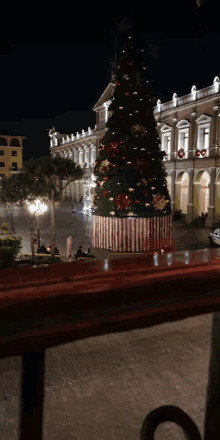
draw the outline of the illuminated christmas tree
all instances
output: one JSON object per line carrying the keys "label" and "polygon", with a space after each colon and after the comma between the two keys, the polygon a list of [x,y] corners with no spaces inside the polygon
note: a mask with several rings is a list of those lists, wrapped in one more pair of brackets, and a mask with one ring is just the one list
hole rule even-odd
{"label": "illuminated christmas tree", "polygon": [[144,66],[143,55],[140,48],[132,42],[132,37],[128,37],[128,42],[123,48],[123,56],[116,70],[115,81],[116,86],[109,110],[106,135],[102,139],[98,158],[95,163],[94,173],[97,178],[94,199],[95,212],[93,218],[92,243],[94,247],[106,248],[117,251],[153,251],[168,248],[172,245],[172,227],[170,197],[167,187],[166,174],[163,162],[164,153],[160,149],[160,141],[157,131],[153,111],[153,104],[149,88],[144,88]]}

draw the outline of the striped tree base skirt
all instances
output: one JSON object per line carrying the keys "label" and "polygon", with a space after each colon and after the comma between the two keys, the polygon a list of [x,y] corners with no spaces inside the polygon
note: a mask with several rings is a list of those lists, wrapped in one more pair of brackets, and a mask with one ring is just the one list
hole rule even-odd
{"label": "striped tree base skirt", "polygon": [[135,252],[139,251],[144,252],[151,252],[163,249],[165,250],[172,247],[172,216],[147,218],[112,218],[93,215],[92,222],[92,247],[112,250],[118,252]]}

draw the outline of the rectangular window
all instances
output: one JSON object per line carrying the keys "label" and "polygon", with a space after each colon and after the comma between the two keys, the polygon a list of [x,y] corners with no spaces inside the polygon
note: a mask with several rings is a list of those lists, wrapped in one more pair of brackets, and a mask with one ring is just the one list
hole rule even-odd
{"label": "rectangular window", "polygon": [[0,150],[0,156],[4,156],[4,150]]}
{"label": "rectangular window", "polygon": [[79,154],[79,164],[82,165],[83,163],[83,151],[80,151]]}
{"label": "rectangular window", "polygon": [[17,171],[17,163],[16,162],[12,162],[12,171]]}
{"label": "rectangular window", "polygon": [[11,151],[11,156],[17,156],[17,151]]}
{"label": "rectangular window", "polygon": [[[209,127],[199,127],[198,140],[198,148],[200,151],[204,149],[206,150],[206,157],[209,156],[209,136],[210,132]],[[200,154],[199,158],[200,158],[204,157]]]}
{"label": "rectangular window", "polygon": [[0,162],[0,167],[5,167],[5,162]]}
{"label": "rectangular window", "polygon": [[97,150],[93,149],[91,151],[91,162],[94,163],[96,159],[96,151]]}
{"label": "rectangular window", "polygon": [[89,150],[85,150],[85,163],[88,164],[89,162]]}
{"label": "rectangular window", "polygon": [[74,163],[77,164],[78,164],[78,154],[76,150],[74,153]]}
{"label": "rectangular window", "polygon": [[99,121],[102,122],[100,121],[105,121],[105,110],[103,110],[99,112]]}
{"label": "rectangular window", "polygon": [[170,154],[171,140],[171,136],[170,134],[168,135],[164,135],[163,138],[163,151],[167,152],[166,153],[166,157],[165,155],[164,160],[170,160]]}

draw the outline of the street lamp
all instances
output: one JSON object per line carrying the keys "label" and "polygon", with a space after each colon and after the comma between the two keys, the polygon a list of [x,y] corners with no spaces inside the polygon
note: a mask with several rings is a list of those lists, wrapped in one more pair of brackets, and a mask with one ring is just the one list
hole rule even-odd
{"label": "street lamp", "polygon": [[47,210],[47,206],[38,199],[36,199],[36,201],[32,204],[28,206],[28,208],[33,215],[34,212],[37,217],[37,234],[38,246],[38,250],[40,247],[40,236],[39,219],[39,215],[41,215]]}

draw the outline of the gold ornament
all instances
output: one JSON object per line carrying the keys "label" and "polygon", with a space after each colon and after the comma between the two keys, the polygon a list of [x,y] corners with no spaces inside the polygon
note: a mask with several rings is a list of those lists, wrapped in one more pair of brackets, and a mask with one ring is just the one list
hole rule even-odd
{"label": "gold ornament", "polygon": [[119,107],[119,109],[123,109],[123,107]]}
{"label": "gold ornament", "polygon": [[109,170],[110,163],[107,159],[103,161],[102,161],[100,165],[99,171],[104,174],[105,173]]}
{"label": "gold ornament", "polygon": [[129,211],[128,216],[133,216],[134,215],[133,212],[130,212]]}
{"label": "gold ornament", "polygon": [[127,164],[131,164],[131,162],[127,162]]}
{"label": "gold ornament", "polygon": [[134,188],[129,188],[129,191],[132,192],[134,191]]}
{"label": "gold ornament", "polygon": [[151,205],[149,203],[145,203],[146,208],[147,207]]}
{"label": "gold ornament", "polygon": [[112,202],[114,200],[113,197],[110,197],[109,200],[110,201]]}
{"label": "gold ornament", "polygon": [[162,196],[158,193],[157,195],[153,195],[153,199],[154,199],[152,203],[153,204],[155,209],[159,210],[163,210],[167,202],[165,199],[165,196]]}
{"label": "gold ornament", "polygon": [[133,94],[137,94],[136,90],[134,93],[133,91]]}
{"label": "gold ornament", "polygon": [[103,181],[100,182],[100,186],[102,189],[105,183],[104,179]]}
{"label": "gold ornament", "polygon": [[141,151],[144,151],[145,149],[146,148],[141,148]]}
{"label": "gold ornament", "polygon": [[116,214],[114,213],[116,212],[112,211],[111,210],[110,215],[114,216]]}

